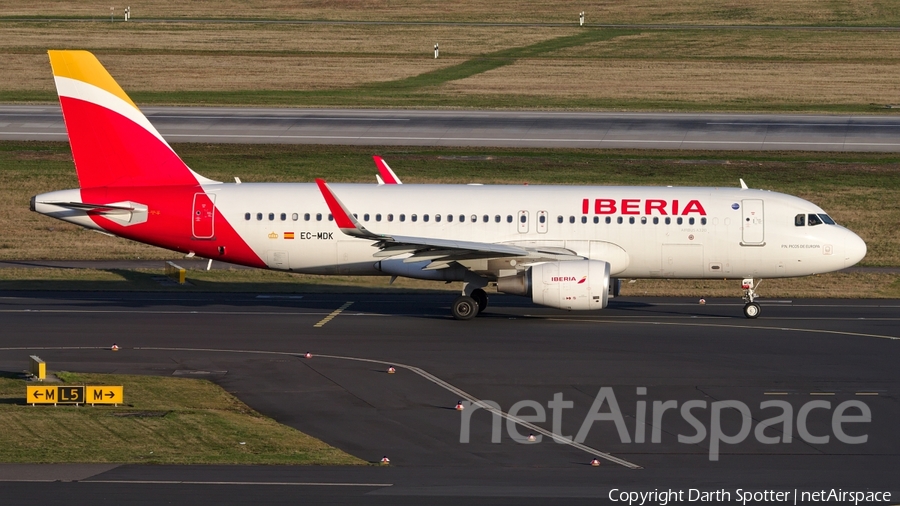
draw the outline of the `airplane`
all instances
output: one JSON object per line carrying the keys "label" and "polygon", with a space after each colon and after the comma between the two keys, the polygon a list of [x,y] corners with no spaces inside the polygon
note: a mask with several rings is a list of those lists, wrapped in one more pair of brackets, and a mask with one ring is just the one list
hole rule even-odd
{"label": "airplane", "polygon": [[[451,304],[452,317],[467,321],[485,310],[489,302],[484,288],[494,284],[499,292],[529,297],[535,304],[569,310],[605,309],[624,278],[709,279],[741,279],[745,318],[760,316],[757,288],[760,279],[804,276],[844,269],[857,263],[867,254],[865,241],[837,223],[821,208],[796,196],[748,188],[741,179],[740,188],[409,184],[328,184],[322,178],[310,183],[224,183],[201,176],[184,163],[92,53],[84,51],[48,51],[81,188],[44,193],[31,198],[30,210],[98,231],[187,254],[260,268],[311,274],[388,276],[463,283],[461,294]],[[400,183],[394,172],[376,156],[381,182]]]}

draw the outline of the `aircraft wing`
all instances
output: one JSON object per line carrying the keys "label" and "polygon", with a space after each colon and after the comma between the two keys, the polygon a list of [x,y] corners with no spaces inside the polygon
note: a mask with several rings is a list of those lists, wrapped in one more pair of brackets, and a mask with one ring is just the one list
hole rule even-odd
{"label": "aircraft wing", "polygon": [[360,224],[322,179],[315,180],[338,226],[343,233],[352,237],[376,241],[375,246],[381,250],[374,256],[379,257],[389,257],[403,254],[412,253],[405,261],[412,262],[431,259],[432,264],[425,268],[442,268],[455,261],[507,257],[527,257],[532,256],[528,249],[511,245],[408,236],[389,235],[373,233]]}

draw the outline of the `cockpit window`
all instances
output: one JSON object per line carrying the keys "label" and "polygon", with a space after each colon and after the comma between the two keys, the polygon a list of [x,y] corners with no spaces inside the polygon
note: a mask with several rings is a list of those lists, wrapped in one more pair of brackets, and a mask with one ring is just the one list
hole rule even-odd
{"label": "cockpit window", "polygon": [[835,222],[829,215],[825,214],[818,214],[818,215],[825,224],[833,225],[837,224]]}
{"label": "cockpit window", "polygon": [[796,226],[800,227],[805,226],[805,218],[806,218],[805,214],[799,214],[795,216],[795,226]]}
{"label": "cockpit window", "polygon": [[811,226],[815,226],[823,223],[821,219],[815,214],[808,214],[808,225]]}

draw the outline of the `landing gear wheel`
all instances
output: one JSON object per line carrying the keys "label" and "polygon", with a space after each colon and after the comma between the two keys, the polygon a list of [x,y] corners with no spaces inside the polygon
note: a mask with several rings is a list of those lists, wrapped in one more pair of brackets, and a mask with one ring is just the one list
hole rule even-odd
{"label": "landing gear wheel", "polygon": [[478,314],[484,311],[488,306],[488,298],[485,291],[482,289],[476,289],[472,291],[471,296],[477,304],[478,310]]}
{"label": "landing gear wheel", "polygon": [[452,313],[455,319],[460,320],[468,320],[474,318],[479,312],[477,301],[471,297],[463,295],[457,298],[452,305]]}
{"label": "landing gear wheel", "polygon": [[761,309],[758,303],[753,302],[745,305],[743,310],[746,318],[750,319],[754,319],[758,317],[761,311]]}

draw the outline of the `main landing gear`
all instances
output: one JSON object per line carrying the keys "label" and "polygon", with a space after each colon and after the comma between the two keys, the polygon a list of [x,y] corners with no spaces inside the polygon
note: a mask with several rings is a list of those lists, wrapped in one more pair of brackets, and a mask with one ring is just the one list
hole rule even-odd
{"label": "main landing gear", "polygon": [[749,319],[754,319],[758,317],[761,311],[760,305],[754,301],[757,296],[757,294],[754,288],[754,279],[744,279],[742,282],[742,287],[744,291],[743,299],[746,303],[743,309],[745,317]]}
{"label": "main landing gear", "polygon": [[479,287],[471,290],[469,295],[464,294],[458,297],[453,303],[451,309],[454,318],[458,320],[468,320],[473,318],[488,307],[488,298],[485,291]]}

